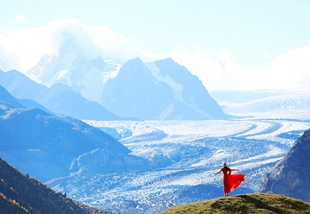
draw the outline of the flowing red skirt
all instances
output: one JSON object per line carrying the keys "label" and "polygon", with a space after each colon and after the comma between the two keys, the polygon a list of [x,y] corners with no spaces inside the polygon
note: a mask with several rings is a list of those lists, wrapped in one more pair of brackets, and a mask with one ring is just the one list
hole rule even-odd
{"label": "flowing red skirt", "polygon": [[225,175],[223,176],[223,180],[224,194],[228,194],[229,193],[238,187],[241,183],[241,182],[245,181],[245,175],[243,174],[228,174],[230,175]]}

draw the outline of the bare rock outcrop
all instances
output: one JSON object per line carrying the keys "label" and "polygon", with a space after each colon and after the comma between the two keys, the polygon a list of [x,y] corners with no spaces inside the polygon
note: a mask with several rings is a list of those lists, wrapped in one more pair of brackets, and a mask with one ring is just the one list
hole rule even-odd
{"label": "bare rock outcrop", "polygon": [[310,141],[310,128],[295,142],[288,154],[271,169],[262,180],[262,181],[257,190],[258,192],[269,193],[282,194],[291,197],[300,199],[304,201],[310,201]]}

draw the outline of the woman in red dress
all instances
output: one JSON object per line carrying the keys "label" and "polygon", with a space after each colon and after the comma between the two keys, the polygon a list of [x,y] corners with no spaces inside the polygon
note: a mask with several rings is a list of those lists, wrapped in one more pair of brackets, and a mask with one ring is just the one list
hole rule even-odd
{"label": "woman in red dress", "polygon": [[224,192],[225,196],[228,196],[228,194],[239,186],[241,182],[245,181],[245,175],[243,174],[231,174],[232,171],[240,171],[237,169],[230,169],[227,165],[225,161],[223,164],[223,168],[222,168],[217,172],[214,175],[214,176],[220,173],[221,171],[223,174],[223,184]]}

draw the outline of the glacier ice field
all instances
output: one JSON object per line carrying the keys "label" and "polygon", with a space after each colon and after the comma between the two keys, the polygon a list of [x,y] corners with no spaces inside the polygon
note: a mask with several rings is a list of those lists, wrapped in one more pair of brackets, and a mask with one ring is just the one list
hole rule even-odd
{"label": "glacier ice field", "polygon": [[293,144],[310,126],[310,120],[304,119],[268,119],[246,118],[248,119],[224,120],[188,121],[93,121],[89,120],[85,122],[100,129],[109,134],[131,150],[131,154],[148,159],[157,167],[153,170],[103,174],[97,174],[89,176],[82,176],[76,175],[61,179],[53,184],[53,188],[59,191],[64,192],[75,200],[110,211],[122,213],[157,213],[175,205],[210,199],[223,196],[222,179],[220,175],[213,177],[214,172],[220,169],[224,160],[232,168],[238,168],[240,173],[245,174],[246,180],[230,195],[254,192],[261,179],[269,169],[285,156]]}

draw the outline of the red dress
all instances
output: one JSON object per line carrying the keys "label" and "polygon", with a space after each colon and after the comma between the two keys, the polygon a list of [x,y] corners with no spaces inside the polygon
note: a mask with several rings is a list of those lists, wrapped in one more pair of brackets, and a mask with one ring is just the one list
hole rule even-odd
{"label": "red dress", "polygon": [[245,181],[245,175],[243,174],[231,174],[231,169],[229,168],[224,167],[220,170],[223,172],[223,183],[224,193],[225,195],[229,193],[235,189],[239,186],[241,182]]}

